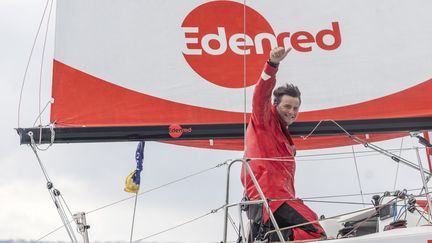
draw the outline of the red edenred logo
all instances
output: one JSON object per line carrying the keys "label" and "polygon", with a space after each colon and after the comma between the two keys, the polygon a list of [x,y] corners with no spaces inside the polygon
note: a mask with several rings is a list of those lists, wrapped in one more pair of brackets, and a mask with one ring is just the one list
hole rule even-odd
{"label": "red edenred logo", "polygon": [[169,134],[172,138],[176,138],[180,137],[183,133],[188,133],[192,132],[192,128],[182,128],[180,125],[176,124],[172,124],[171,126],[170,124],[168,131],[169,129]]}
{"label": "red edenred logo", "polygon": [[[340,27],[338,22],[331,22],[331,29],[324,29],[314,34],[306,31],[288,32],[283,32],[276,35],[271,26],[263,16],[253,9],[240,3],[229,1],[214,1],[200,5],[189,13],[181,24],[185,37],[185,43],[183,54],[186,60],[193,70],[207,81],[223,87],[232,88],[240,88],[250,86],[256,83],[261,72],[263,64],[268,58],[269,51],[277,46],[291,47],[298,52],[309,52],[316,48],[329,51],[338,48],[341,43]],[[244,10],[246,14],[246,30],[244,30]],[[245,61],[247,70],[243,70]],[[244,83],[244,75],[246,75],[246,83]]]}

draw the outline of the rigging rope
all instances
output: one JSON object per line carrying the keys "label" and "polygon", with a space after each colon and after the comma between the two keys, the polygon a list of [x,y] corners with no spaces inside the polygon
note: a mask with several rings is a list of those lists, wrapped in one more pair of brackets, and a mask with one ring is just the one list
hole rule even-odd
{"label": "rigging rope", "polygon": [[[39,114],[35,120],[32,126],[35,127],[35,126],[37,122],[44,112],[48,106],[49,105],[54,103],[54,99],[50,99],[46,104],[42,110],[42,111],[39,112]],[[42,126],[42,124],[39,125]]]}
{"label": "rigging rope", "polygon": [[362,202],[364,205],[364,199],[361,183],[361,181],[358,168],[356,157],[355,153],[354,146],[351,146],[352,150],[353,156],[356,172],[358,183],[360,191]]}
{"label": "rigging rope", "polygon": [[[337,198],[340,197],[350,197],[359,196],[362,194],[357,194],[359,193],[355,194],[344,194],[338,195],[320,196],[310,197],[290,198],[268,198],[268,200],[273,201],[289,201],[296,200],[311,201],[317,199]],[[383,191],[379,192],[363,193],[363,195],[377,195],[389,193],[392,194],[394,194],[399,191],[398,190],[394,191]],[[416,191],[420,191],[420,195],[423,195],[421,190],[423,189],[421,188],[416,188],[414,189],[405,190],[403,191],[409,192]],[[430,187],[431,188],[432,190],[432,187]],[[329,201],[324,201],[327,202]]]}
{"label": "rigging rope", "polygon": [[[400,164],[398,163],[397,165],[395,177],[394,185],[393,189],[395,190],[398,177],[398,173]],[[404,139],[402,136],[401,143],[399,153],[399,157],[400,157],[402,153],[402,150]]]}
{"label": "rigging rope", "polygon": [[30,132],[28,134],[30,137],[31,142],[30,146],[35,154],[36,157],[40,167],[41,167],[41,169],[47,182],[49,182],[51,181],[45,168],[45,167],[42,162],[37,152],[34,139],[33,134],[34,133]]}
{"label": "rigging rope", "polygon": [[[45,167],[42,162],[37,152],[37,150],[33,136],[33,132],[29,132],[29,134],[31,141],[30,147],[31,147],[35,155],[43,173],[46,180],[48,190],[50,195],[62,221],[63,225],[65,228],[70,238],[73,243],[77,243],[78,242],[75,235],[68,218],[65,211],[64,206],[65,205],[69,212],[70,214],[70,210],[66,202],[62,196],[61,197],[60,191],[56,189],[50,179]],[[60,198],[61,200],[58,199]]]}
{"label": "rigging rope", "polygon": [[[336,195],[324,196],[306,197],[301,198],[302,200],[313,199],[322,199],[327,198],[344,197],[349,197],[358,196],[361,194],[342,194],[340,195]],[[375,192],[367,193],[363,193],[363,195],[377,195],[385,193],[385,191],[380,191],[382,192]],[[407,192],[420,190],[423,188],[418,188],[414,189],[411,189],[407,190]],[[395,191],[391,192],[389,193],[394,193]],[[281,199],[284,200],[286,199]]]}
{"label": "rigging rope", "polygon": [[36,33],[30,53],[27,63],[24,73],[22,82],[21,87],[18,105],[17,118],[17,127],[20,128],[20,117],[21,107],[23,92],[27,75],[31,60],[36,44],[45,16],[50,0],[47,0],[45,6],[41,19],[39,23],[38,29]]}
{"label": "rigging rope", "polygon": [[320,120],[318,123],[312,130],[308,135],[304,136],[302,136],[303,140],[305,140],[309,138],[315,131],[323,121],[329,121],[327,120]]}
{"label": "rigging rope", "polygon": [[[347,159],[352,158],[352,156],[348,156],[334,157],[328,158],[306,159],[300,159],[302,158],[317,157],[344,155],[352,155],[353,152],[340,152],[336,153],[321,153],[305,155],[295,155],[296,161],[309,162],[327,160]],[[367,157],[380,155],[382,154],[376,151],[355,151],[355,154],[366,154],[364,155],[357,155],[358,158],[363,157]],[[249,159],[270,160],[286,160],[292,157],[286,157],[287,159],[283,159],[282,157],[276,157],[272,158],[251,158]],[[400,152],[400,148],[398,149],[388,149],[386,150],[391,152],[394,151]],[[415,148],[403,148],[404,151],[415,150]],[[418,148],[421,149],[426,149],[424,148]]]}
{"label": "rigging rope", "polygon": [[[320,157],[326,156],[341,155],[346,155],[348,156],[340,157],[332,157],[331,160],[340,159],[347,159],[352,158],[352,156],[353,152],[339,152],[335,153],[321,153],[306,155],[295,155],[296,161],[301,161],[308,162],[313,161],[328,160],[330,160],[325,158],[313,159],[300,159],[298,158]],[[293,156],[287,156],[285,157],[278,157],[256,158],[248,158],[246,159],[253,160],[266,160],[281,161],[285,161],[292,160]],[[356,151],[353,153],[358,154],[367,154],[365,155],[357,155],[357,157],[364,157],[381,155],[381,153],[376,151]],[[399,148],[397,149],[386,149],[387,151],[391,152],[393,151],[398,152],[402,149]],[[403,148],[402,150],[406,151],[415,150],[415,148]],[[418,148],[421,149],[426,149],[424,148]]]}
{"label": "rigging rope", "polygon": [[[215,166],[202,170],[186,176],[180,178],[164,184],[158,186],[145,191],[138,194],[138,196],[148,193],[167,186],[176,183],[198,175],[206,172],[223,166],[223,165],[227,165],[231,160],[227,160],[224,162],[220,163]],[[114,202],[86,212],[86,214],[94,213],[95,212],[103,209],[117,204],[135,197],[136,196],[130,196],[128,197]]]}
{"label": "rigging rope", "polygon": [[[392,153],[387,150],[383,149],[380,147],[366,141],[354,135],[352,135],[338,123],[336,121],[327,119],[328,120],[321,120],[307,136],[303,138],[304,140],[308,138],[316,129],[323,121],[328,121],[333,123],[343,131],[350,138],[354,141],[359,144],[363,144],[364,147],[370,148],[389,157],[397,163],[402,162],[406,165],[417,170],[421,170],[420,169],[416,164]],[[424,172],[430,175],[431,175],[431,171],[426,171]]]}
{"label": "rigging rope", "polygon": [[61,193],[60,195],[59,195],[61,199],[66,207],[71,217],[73,216],[73,215],[69,207],[66,202],[66,201]]}
{"label": "rigging rope", "polygon": [[325,203],[339,204],[356,205],[363,205],[363,206],[367,205],[371,205],[371,203],[357,202],[338,201],[334,201],[318,200],[311,200],[303,199],[305,200],[301,200],[305,202],[323,203]]}
{"label": "rigging rope", "polygon": [[[317,161],[330,160],[348,159],[352,158],[352,156],[343,156],[339,157],[325,158],[307,159],[299,159],[295,161],[298,161],[310,162]],[[358,155],[355,157],[360,158],[369,157],[382,155],[381,153],[374,151],[365,151],[361,152],[355,152],[355,154],[362,153],[370,153],[368,154],[362,155]],[[352,154],[352,152],[349,152],[349,154]],[[392,150],[387,150],[390,151]]]}
{"label": "rigging rope", "polygon": [[[350,152],[343,152],[325,153],[320,153],[304,155],[296,155],[296,158],[313,157],[318,157],[334,155],[348,155],[352,154],[351,150]],[[389,148],[388,151],[396,151],[394,152],[406,151],[415,150],[415,148]],[[380,154],[376,151],[373,151],[365,150],[363,151],[355,151],[355,154],[369,153]],[[422,147],[418,149],[426,149]]]}
{"label": "rigging rope", "polygon": [[[429,224],[432,224],[431,220],[430,220],[423,215],[427,212],[425,211],[421,212],[416,208],[414,209],[420,214],[421,218],[425,219]],[[406,218],[406,215],[405,216]]]}
{"label": "rigging rope", "polygon": [[[211,170],[214,169],[222,167],[223,165],[227,165],[231,160],[227,160],[214,166],[194,173],[180,178],[170,182],[161,185],[150,189],[146,191],[140,193],[136,196],[140,196],[142,195],[156,190],[175,183],[179,182],[206,172]],[[117,204],[128,200],[137,197],[135,196],[132,196],[125,198],[106,205],[96,208],[85,213],[88,214],[96,212],[108,207],[113,206]],[[39,238],[37,241],[39,241],[52,234],[64,227],[66,225],[62,225],[60,226]],[[69,223],[72,222],[71,220]]]}
{"label": "rigging rope", "polygon": [[[37,239],[36,242],[38,242],[42,240],[52,234],[56,232],[64,227],[64,225],[62,225],[58,227],[44,235]],[[74,220],[70,220],[69,223],[70,223]]]}
{"label": "rigging rope", "polygon": [[134,228],[135,219],[136,211],[137,203],[138,193],[139,192],[135,193],[135,196],[134,207],[132,221],[131,229],[130,238],[129,242],[132,243],[133,232]]}
{"label": "rigging rope", "polygon": [[55,139],[55,135],[54,124],[53,125],[52,123],[47,126],[50,128],[51,135],[50,138],[50,143],[48,144],[46,148],[44,148],[40,147],[40,143],[41,143],[43,127],[39,127],[39,145],[35,143],[33,136],[34,135],[31,131],[27,133],[31,138],[31,142],[36,149],[40,151],[45,151],[49,149],[54,143]]}
{"label": "rigging rope", "polygon": [[169,231],[180,227],[198,220],[211,214],[213,214],[217,212],[221,209],[225,207],[225,205],[222,205],[221,207],[214,209],[209,212],[195,218],[189,220],[185,222],[174,226],[156,233],[154,233],[145,237],[139,239],[132,242],[139,242],[146,239],[156,236]]}
{"label": "rigging rope", "polygon": [[48,12],[47,26],[45,32],[43,44],[41,59],[39,75],[39,95],[38,99],[39,117],[40,126],[42,126],[41,108],[42,90],[42,80],[43,72],[44,60],[46,45],[48,33],[49,28],[50,24],[51,15],[53,4],[54,1],[51,1],[49,13]]}
{"label": "rigging rope", "polygon": [[240,236],[240,228],[239,230],[235,224],[235,222],[232,218],[228,212],[228,218],[233,228],[238,236]]}

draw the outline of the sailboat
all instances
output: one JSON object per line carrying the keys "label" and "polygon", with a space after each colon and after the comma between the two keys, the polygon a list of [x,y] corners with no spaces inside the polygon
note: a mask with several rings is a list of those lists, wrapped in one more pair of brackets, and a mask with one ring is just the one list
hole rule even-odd
{"label": "sailboat", "polygon": [[[245,151],[244,136],[251,109],[251,97],[254,86],[271,49],[276,46],[293,47],[292,59],[279,69],[278,78],[280,85],[290,79],[301,87],[304,101],[299,120],[289,128],[298,150],[314,150],[361,144],[420,171],[421,175],[430,174],[430,170],[372,145],[376,142],[408,136],[421,137],[422,133],[432,129],[432,106],[427,102],[432,90],[430,47],[432,33],[428,30],[430,23],[429,2],[423,1],[396,3],[392,1],[323,1],[317,2],[269,1],[189,1],[178,3],[167,1],[66,1],[58,0],[55,5],[55,45],[50,106],[50,121],[48,125],[28,128],[17,127],[21,144],[30,144],[36,153],[36,147],[41,144],[140,141],[158,141],[174,145],[222,150]],[[397,218],[396,209],[408,207],[408,193],[382,193],[370,209],[325,220],[324,226],[336,242],[396,242],[401,237],[411,242],[425,242],[432,239],[432,228],[418,226],[392,231],[384,228]],[[88,230],[84,215],[76,214],[76,221],[85,236]],[[425,209],[412,216],[423,224],[429,224]],[[63,224],[68,225],[67,217],[63,216]],[[247,163],[244,158],[237,160],[232,160]],[[366,219],[366,227],[359,223]],[[361,230],[370,233],[361,236]],[[229,199],[223,207],[228,208]]]}

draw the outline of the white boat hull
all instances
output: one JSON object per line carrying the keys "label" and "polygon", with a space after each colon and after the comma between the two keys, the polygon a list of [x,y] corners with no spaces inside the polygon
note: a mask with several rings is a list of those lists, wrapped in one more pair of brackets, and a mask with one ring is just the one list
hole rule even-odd
{"label": "white boat hull", "polygon": [[372,234],[367,235],[359,237],[340,239],[328,240],[325,242],[334,243],[364,243],[368,242],[379,243],[432,243],[432,226],[420,226],[418,227],[404,228],[391,230]]}

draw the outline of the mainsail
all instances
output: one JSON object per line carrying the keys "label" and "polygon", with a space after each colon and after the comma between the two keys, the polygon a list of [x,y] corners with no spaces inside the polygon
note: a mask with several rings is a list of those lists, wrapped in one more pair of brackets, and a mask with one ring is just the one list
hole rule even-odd
{"label": "mainsail", "polygon": [[[254,86],[271,49],[276,46],[293,47],[292,51],[278,73],[278,86],[290,81],[299,86],[302,92],[301,114],[297,122],[290,127],[297,149],[311,149],[343,146],[357,143],[346,133],[353,134],[363,141],[372,142],[405,136],[409,133],[432,130],[432,108],[428,102],[432,89],[432,50],[430,46],[432,39],[430,12],[432,2],[423,0],[400,2],[385,0],[295,2],[286,0],[258,1],[186,1],[176,2],[165,0],[127,1],[113,0],[75,1],[57,0],[55,50],[53,65],[52,96],[54,101],[50,108],[50,127],[18,128],[22,144],[30,144],[37,156],[35,143],[107,142],[149,140],[188,146],[232,150],[244,150],[244,133],[249,117]],[[416,12],[415,18],[405,13]],[[391,158],[400,163],[396,156]],[[428,148],[429,159],[432,152]],[[52,190],[54,196],[60,195]]]}
{"label": "mainsail", "polygon": [[[169,1],[82,1],[57,1],[56,33],[52,88],[51,123],[55,125],[55,143],[139,140],[157,140],[190,146],[237,150],[243,150],[244,129],[249,118],[253,88],[271,48],[278,46],[293,47],[293,53],[278,74],[278,83],[292,82],[299,86],[303,94],[301,112],[297,123],[290,127],[293,135],[302,136],[308,135],[320,121],[329,120],[320,124],[309,139],[295,138],[298,149],[308,149],[341,146],[355,143],[331,120],[336,121],[348,131],[370,141],[378,141],[407,135],[407,132],[432,129],[432,106],[427,102],[432,91],[431,50],[432,36],[430,14],[423,9],[413,18],[405,14],[414,6],[409,2],[399,3],[388,1],[339,1],[331,4],[331,16],[320,10],[330,7],[327,1],[294,4],[290,1],[272,1],[271,5],[266,1],[251,1],[244,5],[242,1],[184,1],[173,4]],[[46,144],[51,142],[51,129],[20,129],[21,143],[30,143],[27,131],[34,131],[35,138]],[[164,15],[160,15],[160,5],[164,5]],[[383,13],[391,8],[391,16]],[[430,2],[422,1],[423,5],[431,6]]]}

